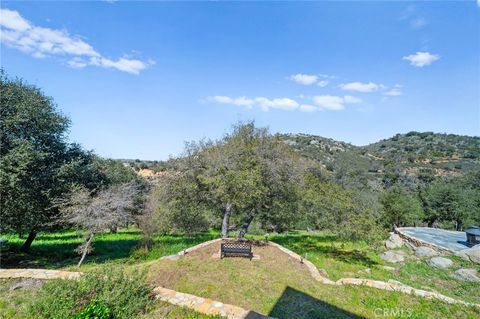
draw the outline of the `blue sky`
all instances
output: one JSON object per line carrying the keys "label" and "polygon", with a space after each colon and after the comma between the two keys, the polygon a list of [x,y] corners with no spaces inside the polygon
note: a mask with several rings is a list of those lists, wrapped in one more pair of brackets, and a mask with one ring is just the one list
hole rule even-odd
{"label": "blue sky", "polygon": [[166,2],[3,2],[1,6],[1,66],[12,76],[18,76],[41,87],[72,120],[70,138],[106,157],[121,158],[165,159],[182,151],[184,141],[221,137],[236,121],[253,119],[261,126],[268,126],[272,132],[300,132],[319,135],[362,145],[412,130],[480,135],[480,7],[475,1],[455,2],[237,2],[233,3],[215,2],[180,3]]}

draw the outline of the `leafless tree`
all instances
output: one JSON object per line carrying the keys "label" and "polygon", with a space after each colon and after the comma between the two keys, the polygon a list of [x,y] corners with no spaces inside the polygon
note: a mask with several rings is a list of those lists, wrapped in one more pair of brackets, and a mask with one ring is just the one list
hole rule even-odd
{"label": "leafless tree", "polygon": [[60,222],[62,223],[76,226],[86,231],[86,241],[76,249],[81,254],[81,258],[78,264],[79,267],[84,260],[86,255],[92,251],[92,241],[95,235],[100,232],[125,225],[133,221],[134,201],[136,196],[139,191],[139,185],[135,182],[131,182],[114,186],[99,191],[93,194],[84,188],[80,188],[75,190],[66,198],[62,202],[60,206],[61,208]]}

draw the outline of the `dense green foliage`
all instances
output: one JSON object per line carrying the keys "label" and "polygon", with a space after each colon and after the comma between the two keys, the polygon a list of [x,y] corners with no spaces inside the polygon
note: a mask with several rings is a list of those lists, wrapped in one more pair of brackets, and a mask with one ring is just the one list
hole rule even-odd
{"label": "dense green foliage", "polygon": [[0,148],[0,180],[1,218],[0,231],[4,232],[29,233],[23,249],[28,250],[38,231],[62,227],[57,223],[59,212],[56,202],[78,186],[82,187],[90,191],[133,180],[138,178],[133,170],[116,161],[100,159],[91,152],[85,151],[78,145],[67,141],[67,132],[70,120],[60,113],[52,99],[48,97],[38,88],[17,79],[10,79],[3,71],[0,75],[0,114],[1,143]]}
{"label": "dense green foliage", "polygon": [[101,318],[131,318],[140,313],[145,311],[152,299],[150,291],[145,282],[144,274],[137,272],[128,274],[118,269],[113,268],[89,272],[83,276],[77,281],[56,280],[48,282],[38,291],[36,303],[32,306],[32,312],[43,318],[84,318],[88,314],[96,314]]}
{"label": "dense green foliage", "polygon": [[235,125],[233,132],[220,140],[187,144],[184,156],[175,161],[173,171],[161,182],[160,191],[156,193],[161,195],[159,212],[167,219],[171,228],[190,233],[214,226],[207,220],[223,218],[223,231],[227,232],[231,219],[237,225],[243,222],[245,231],[255,217],[262,223],[264,229],[284,230],[292,227],[298,210],[298,195],[302,164],[300,158],[278,139],[272,136],[263,128],[256,128],[253,123]]}

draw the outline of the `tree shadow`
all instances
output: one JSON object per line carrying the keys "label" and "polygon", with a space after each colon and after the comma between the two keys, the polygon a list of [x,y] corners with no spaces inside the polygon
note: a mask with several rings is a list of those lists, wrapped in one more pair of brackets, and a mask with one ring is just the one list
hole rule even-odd
{"label": "tree shadow", "polygon": [[[342,318],[359,319],[364,318],[320,300],[288,286],[283,292],[268,315],[274,317],[281,319],[299,319]],[[253,313],[251,318],[260,318],[255,316]]]}
{"label": "tree shadow", "polygon": [[[78,246],[83,243],[83,236],[79,233],[78,235],[70,234],[56,234],[43,234],[38,237],[39,241],[34,241],[29,253],[22,252],[20,248],[23,243],[10,243],[0,248],[0,267],[5,268],[58,268],[70,266],[75,266],[80,258],[79,254],[75,251]],[[118,237],[110,237],[110,233],[97,234],[93,241],[93,251],[88,254],[84,263],[104,263],[121,259],[128,261],[132,254],[138,246],[140,238],[136,239],[121,238],[121,235],[128,234],[138,234],[138,231],[125,231],[121,230]],[[162,236],[155,239],[156,245],[170,249],[165,251],[158,249],[163,253],[176,253],[181,250],[190,247],[208,240],[216,238],[215,234],[203,233],[194,236],[188,237],[181,235],[174,235]]]}

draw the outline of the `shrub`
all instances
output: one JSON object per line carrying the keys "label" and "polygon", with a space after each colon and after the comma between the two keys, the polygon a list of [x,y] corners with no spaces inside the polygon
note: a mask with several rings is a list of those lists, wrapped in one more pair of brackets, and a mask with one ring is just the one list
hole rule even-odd
{"label": "shrub", "polygon": [[112,318],[112,314],[110,309],[98,301],[99,300],[93,299],[85,308],[85,309],[73,317],[71,318],[74,319],[92,319],[90,318],[99,319],[110,319]]}
{"label": "shrub", "polygon": [[145,281],[144,274],[138,272],[128,275],[118,269],[109,269],[87,273],[79,281],[56,280],[46,283],[39,291],[37,299],[30,309],[35,317],[56,319],[71,318],[97,318],[101,319],[110,318],[120,319],[133,317],[144,311],[152,299]]}

